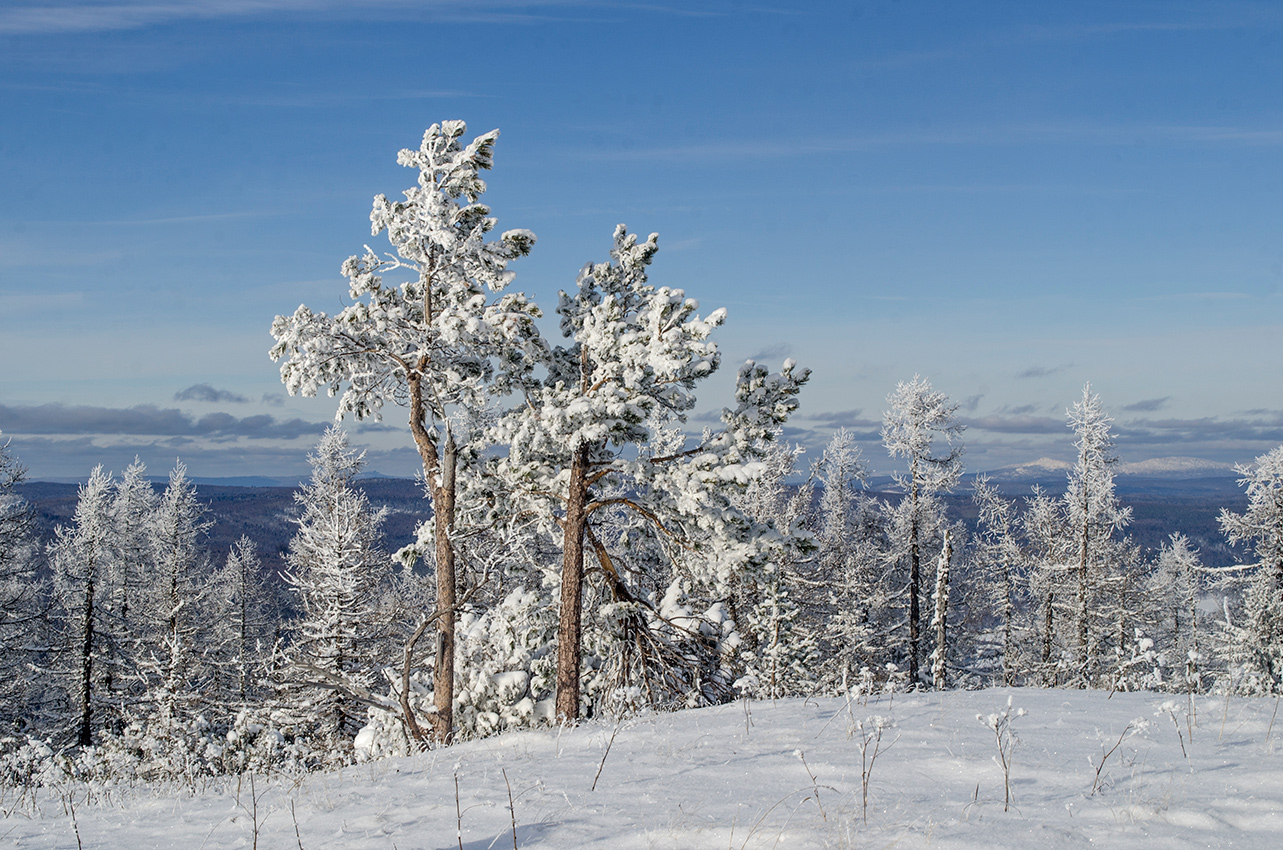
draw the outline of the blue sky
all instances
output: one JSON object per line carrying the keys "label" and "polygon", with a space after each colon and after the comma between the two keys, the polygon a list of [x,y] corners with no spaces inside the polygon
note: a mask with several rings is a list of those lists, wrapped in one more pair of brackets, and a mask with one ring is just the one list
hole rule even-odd
{"label": "blue sky", "polygon": [[[1248,3],[822,3],[326,2],[322,0],[221,0],[105,3],[8,0],[0,17],[0,428],[34,478],[84,476],[97,461],[119,471],[137,453],[159,474],[181,456],[195,476],[296,475],[334,407],[329,399],[286,399],[267,351],[271,318],[300,304],[333,312],[347,295],[338,264],[367,243],[370,198],[400,192],[415,176],[394,161],[433,121],[462,117],[473,132],[502,129],[487,197],[502,229],[525,226],[540,236],[533,254],[514,265],[518,286],[550,310],[585,261],[604,259],[614,224],[661,236],[652,278],[731,313],[719,337],[727,365],[701,395],[701,413],[727,404],[736,362],[791,356],[815,371],[789,435],[817,451],[837,424],[855,429],[875,470],[892,468],[875,437],[888,392],[918,372],[962,405],[970,469],[1073,455],[1064,412],[1090,380],[1114,418],[1123,461],[1180,455],[1243,463],[1283,442],[1283,7]],[[398,410],[383,425],[355,430],[375,470],[410,476],[416,460]]]}

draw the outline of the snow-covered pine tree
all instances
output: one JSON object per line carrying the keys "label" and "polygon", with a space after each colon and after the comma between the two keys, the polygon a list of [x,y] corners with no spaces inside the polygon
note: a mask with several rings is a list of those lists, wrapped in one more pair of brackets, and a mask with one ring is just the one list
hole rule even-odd
{"label": "snow-covered pine tree", "polygon": [[89,746],[102,726],[101,711],[109,703],[103,687],[103,659],[110,656],[112,637],[102,599],[110,595],[111,555],[114,529],[111,514],[111,477],[99,466],[94,468],[86,484],[80,487],[76,509],[69,526],[58,526],[48,551],[59,618],[64,631],[60,668],[70,704],[67,720],[71,741],[82,746]]}
{"label": "snow-covered pine tree", "polygon": [[[895,481],[905,495],[893,512],[893,557],[906,560],[908,568],[907,654],[909,681],[916,686],[921,656],[921,560],[938,549],[943,521],[943,508],[936,495],[948,492],[957,484],[963,472],[961,435],[966,427],[954,419],[958,406],[941,393],[933,390],[929,381],[916,375],[908,382],[900,382],[887,399],[890,408],[884,413],[882,439],[892,458],[902,457],[908,461],[909,471],[896,473]],[[933,444],[938,437],[949,447],[944,454],[933,454]]]}
{"label": "snow-covered pine tree", "polygon": [[[608,562],[615,568],[615,576],[586,568],[582,646],[581,703],[609,714],[628,714],[643,706],[666,709],[704,705],[723,701],[735,679],[735,652],[740,640],[720,595],[690,577],[700,571],[686,559],[698,560],[697,547],[675,547],[649,517],[632,510],[605,508],[594,513],[590,545],[597,563]],[[653,422],[650,443],[637,449],[648,458],[663,458],[683,451],[687,437],[680,429]],[[601,501],[632,496],[627,487],[613,484],[602,487],[596,497]],[[545,575],[546,586],[560,588],[560,569]]]}
{"label": "snow-covered pine tree", "polygon": [[1204,570],[1198,550],[1191,547],[1189,539],[1183,534],[1173,533],[1160,549],[1151,572],[1146,594],[1148,599],[1146,624],[1147,632],[1168,657],[1168,663],[1184,688],[1195,691],[1200,690],[1202,681],[1203,639],[1199,629],[1198,601],[1201,593]]}
{"label": "snow-covered pine tree", "polygon": [[738,372],[735,408],[722,411],[723,431],[706,434],[694,447],[660,457],[637,449],[650,443],[655,425],[682,419],[695,403],[694,386],[716,370],[721,357],[708,336],[725,318],[722,309],[700,319],[697,302],[679,290],[650,286],[645,272],[658,248],[656,235],[641,243],[622,226],[616,228],[610,262],[587,265],[579,274],[577,291],[560,298],[561,330],[573,343],[551,352],[547,382],[528,392],[526,405],[505,416],[497,429],[499,440],[511,448],[495,469],[521,505],[560,529],[563,542],[556,713],[570,722],[579,717],[585,543],[592,548],[600,568],[618,599],[638,600],[595,527],[609,511],[628,511],[649,522],[697,583],[728,585],[733,574],[759,555],[758,528],[730,503],[731,495],[759,473],[762,449],[796,405],[796,395],[807,377],[790,359],[777,375],[750,361]]}
{"label": "snow-covered pine tree", "polygon": [[35,527],[35,513],[29,503],[14,492],[14,487],[25,479],[25,469],[10,451],[8,440],[0,442],[0,645],[6,649],[0,655],[0,724],[0,733],[26,725],[30,699],[31,676],[27,668],[33,661],[34,640],[39,626],[47,583],[41,576]]}
{"label": "snow-covered pine tree", "polygon": [[997,619],[1001,636],[1001,664],[1003,685],[1015,685],[1019,673],[1024,666],[1020,660],[1020,644],[1017,628],[1017,620],[1026,603],[1025,552],[1019,536],[1019,518],[1016,503],[1003,497],[987,477],[980,476],[975,480],[973,500],[978,509],[978,532],[972,557],[981,586],[977,591],[988,614]]}
{"label": "snow-covered pine tree", "polygon": [[1064,617],[1058,617],[1057,612],[1064,613],[1067,609],[1064,599],[1070,586],[1069,579],[1071,552],[1074,541],[1065,514],[1063,499],[1054,497],[1035,485],[1032,495],[1027,500],[1019,522],[1025,540],[1029,567],[1030,594],[1037,600],[1037,625],[1035,630],[1041,637],[1037,657],[1043,685],[1050,686],[1056,683],[1061,673],[1062,651],[1068,644],[1065,640],[1057,641],[1058,629],[1062,629]]}
{"label": "snow-covered pine tree", "polygon": [[1113,467],[1117,460],[1112,451],[1111,419],[1104,412],[1098,395],[1092,394],[1089,382],[1084,387],[1082,398],[1067,412],[1070,424],[1076,435],[1077,461],[1070,473],[1064,500],[1066,519],[1073,535],[1074,642],[1077,682],[1083,688],[1091,682],[1098,659],[1093,657],[1093,640],[1105,627],[1093,628],[1091,607],[1094,594],[1104,580],[1118,571],[1119,562],[1109,556],[1118,552],[1113,535],[1129,523],[1131,510],[1122,508],[1115,493]]}
{"label": "snow-covered pine tree", "polygon": [[103,659],[106,689],[117,714],[112,723],[112,731],[121,732],[123,724],[147,695],[147,681],[139,674],[158,648],[152,640],[157,632],[156,612],[147,604],[156,592],[155,557],[153,530],[160,498],[146,476],[146,466],[136,457],[115,484],[111,509],[113,525],[109,594],[104,600],[104,610],[115,639],[115,651]]}
{"label": "snow-covered pine tree", "polygon": [[312,467],[311,479],[295,497],[301,511],[297,532],[289,543],[287,583],[295,590],[301,617],[294,625],[282,672],[287,681],[283,707],[296,732],[307,737],[330,758],[342,761],[351,757],[351,741],[365,721],[365,708],[374,700],[370,697],[381,668],[388,664],[387,625],[379,605],[382,587],[390,577],[390,560],[378,546],[386,509],[373,510],[365,493],[353,484],[363,465],[364,453],[351,449],[346,433],[337,426],[329,427],[308,459]]}
{"label": "snow-covered pine tree", "polygon": [[766,450],[763,473],[749,483],[738,503],[752,519],[779,534],[768,550],[769,561],[762,570],[744,574],[733,597],[737,624],[742,641],[738,648],[742,669],[735,673],[757,683],[752,696],[772,699],[813,693],[818,683],[819,662],[818,629],[805,618],[801,603],[809,586],[803,573],[816,549],[812,536],[803,531],[803,524],[809,519],[814,490],[813,477],[796,487],[788,484],[804,449],[799,445],[789,445],[777,439]]}
{"label": "snow-covered pine tree", "polygon": [[[536,534],[528,518],[508,514],[484,516],[480,478],[471,474],[462,479],[461,510],[452,537],[460,567],[461,593],[455,655],[454,740],[469,739],[552,719],[552,700],[555,659],[556,613],[540,598],[541,579],[553,572],[546,538]],[[421,668],[413,659],[417,640],[412,633],[404,642],[395,664],[384,669],[391,691],[380,706],[370,706],[369,720],[355,741],[358,759],[418,751],[423,742],[407,721],[432,717],[435,653],[424,653],[430,661]],[[414,607],[416,598],[431,601],[432,591],[409,567],[432,552],[431,539],[421,539],[393,556],[406,568],[395,577],[383,604],[393,623],[414,622],[397,612]],[[431,528],[420,527],[420,535],[430,538]],[[414,632],[422,636],[427,628],[420,622]]]}
{"label": "snow-covered pine tree", "polygon": [[[433,503],[437,586],[435,626],[442,662],[436,666],[434,738],[447,742],[452,731],[454,635],[457,590],[449,531],[454,521],[456,468],[461,451],[476,435],[462,432],[453,412],[480,409],[489,391],[503,395],[528,377],[543,343],[533,323],[540,311],[521,294],[500,294],[514,278],[507,262],[528,253],[536,238],[529,230],[509,230],[496,240],[487,238],[497,223],[480,199],[486,188],[479,172],[491,168],[497,129],[464,144],[465,123],[447,120],[428,129],[418,150],[401,150],[398,163],[419,170],[418,185],[405,191],[405,201],[392,202],[382,195],[375,197],[371,218],[373,235],[385,231],[395,253],[382,259],[367,247],[365,255],[350,257],[342,267],[353,303],[333,317],[300,306],[293,315],[275,317],[271,358],[282,360],[281,377],[291,394],[315,395],[320,388],[340,397],[338,416],[377,417],[388,399],[407,407],[410,427]],[[385,272],[407,277],[400,285],[384,284]]]}
{"label": "snow-covered pine tree", "polygon": [[257,702],[262,690],[260,683],[267,673],[279,630],[279,605],[268,582],[254,541],[247,536],[243,536],[231,546],[224,564],[214,575],[212,607],[217,613],[215,636],[211,642],[217,657],[216,675],[219,681],[219,693],[222,704],[246,706]]}
{"label": "snow-covered pine tree", "polygon": [[209,605],[211,567],[200,540],[212,525],[205,506],[198,501],[194,484],[186,477],[186,467],[179,461],[171,472],[167,487],[161,495],[150,527],[151,547],[152,592],[148,612],[152,626],[148,660],[143,664],[154,719],[164,725],[195,717],[205,705],[210,676],[204,657],[212,626]]}
{"label": "snow-covered pine tree", "polygon": [[1248,508],[1240,514],[1223,509],[1219,516],[1220,526],[1231,544],[1247,543],[1252,545],[1256,560],[1246,593],[1241,625],[1234,629],[1234,657],[1242,667],[1241,679],[1246,690],[1261,693],[1275,693],[1283,689],[1283,445],[1257,458],[1253,464],[1234,467],[1248,496]]}
{"label": "snow-covered pine tree", "polygon": [[1105,560],[1112,565],[1109,574],[1103,578],[1099,589],[1096,615],[1102,625],[1100,634],[1096,641],[1096,656],[1108,660],[1113,671],[1109,683],[1112,689],[1156,689],[1163,684],[1162,662],[1166,656],[1153,648],[1153,637],[1145,632],[1150,611],[1158,601],[1149,597],[1147,591],[1151,585],[1149,573],[1150,566],[1142,556],[1141,547],[1129,537],[1109,540]]}
{"label": "snow-covered pine tree", "polygon": [[846,693],[859,671],[879,669],[889,660],[886,643],[895,590],[889,583],[886,567],[887,536],[886,515],[882,504],[863,489],[867,471],[851,432],[840,428],[829,441],[814,473],[822,487],[814,525],[817,544],[818,579],[828,584],[831,615],[825,628],[826,660],[831,668],[828,679]]}

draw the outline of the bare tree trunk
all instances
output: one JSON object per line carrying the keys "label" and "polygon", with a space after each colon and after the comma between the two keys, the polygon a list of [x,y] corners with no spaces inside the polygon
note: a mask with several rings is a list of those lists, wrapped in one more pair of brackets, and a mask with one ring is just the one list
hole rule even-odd
{"label": "bare tree trunk", "polygon": [[1014,626],[1015,608],[1014,568],[1009,559],[1004,557],[1003,565],[1004,575],[1004,643],[1003,672],[1004,685],[1009,686],[1013,684],[1015,678],[1016,656],[1017,648],[1015,644]]}
{"label": "bare tree trunk", "polygon": [[1192,568],[1189,573],[1187,599],[1190,626],[1189,651],[1196,655],[1187,654],[1185,661],[1187,668],[1187,680],[1192,680],[1197,668],[1199,658],[1197,654],[1199,649],[1197,626],[1197,609],[1198,595]]}
{"label": "bare tree trunk", "polygon": [[248,629],[248,598],[249,579],[247,565],[242,563],[240,568],[239,583],[239,616],[238,689],[240,701],[243,705],[247,704],[248,698],[248,674],[247,665],[249,638]]}
{"label": "bare tree trunk", "polygon": [[182,606],[178,584],[178,569],[177,542],[172,544],[175,551],[167,578],[168,588],[169,617],[166,624],[168,640],[168,657],[164,709],[170,719],[177,716],[178,695],[184,672],[184,654],[180,636],[179,612]]}
{"label": "bare tree trunk", "polygon": [[587,519],[587,471],[589,456],[589,445],[583,444],[575,449],[572,461],[564,529],[562,582],[558,634],[556,701],[556,715],[562,722],[575,722],[579,717],[581,653],[582,597],[584,542]]}
{"label": "bare tree trunk", "polygon": [[457,594],[456,585],[454,551],[449,535],[454,523],[457,455],[452,434],[448,430],[443,458],[426,423],[427,408],[424,400],[421,374],[412,372],[407,381],[410,393],[410,428],[423,463],[425,477],[432,499],[436,564],[437,606],[436,629],[436,662],[434,668],[434,694],[433,739],[440,743],[449,743],[453,733],[454,650],[456,614],[455,603]]}
{"label": "bare tree trunk", "polygon": [[[1081,515],[1081,525],[1079,529],[1079,543],[1076,598],[1077,616],[1077,665],[1081,686],[1085,688],[1090,680],[1089,667],[1088,580],[1088,566],[1090,550],[1090,526],[1091,493],[1088,484],[1088,479],[1084,478],[1080,485],[1081,492],[1079,508]],[[1084,436],[1081,445],[1078,469],[1088,469],[1088,454],[1087,441]]]}
{"label": "bare tree trunk", "polygon": [[1078,574],[1078,584],[1076,598],[1078,620],[1077,627],[1077,638],[1078,672],[1081,679],[1081,687],[1085,687],[1090,678],[1089,671],[1089,662],[1088,585],[1089,523],[1084,520],[1080,535]]}
{"label": "bare tree trunk", "polygon": [[920,561],[919,536],[919,500],[916,458],[911,469],[912,483],[910,497],[910,570],[909,593],[909,662],[908,679],[910,688],[916,687],[918,681],[920,637]]}
{"label": "bare tree trunk", "polygon": [[449,743],[453,733],[453,712],[457,586],[454,548],[450,539],[455,517],[455,479],[457,467],[457,452],[453,436],[448,430],[439,483],[435,489],[434,510],[436,558],[437,608],[444,614],[437,619],[436,652],[434,671],[434,728],[436,740],[441,743]]}
{"label": "bare tree trunk", "polygon": [[77,743],[85,747],[92,743],[92,677],[94,630],[93,626],[95,585],[92,571],[85,585],[85,599],[84,620],[81,638],[80,676],[81,694],[80,716],[77,733]]}
{"label": "bare tree trunk", "polygon": [[1048,589],[1044,601],[1044,614],[1043,641],[1041,659],[1043,670],[1044,686],[1050,686],[1055,683],[1051,668],[1051,657],[1053,640],[1054,618],[1054,591]]}
{"label": "bare tree trunk", "polygon": [[1124,563],[1122,574],[1119,578],[1118,584],[1117,607],[1116,636],[1119,658],[1126,658],[1125,646],[1130,642],[1131,637],[1128,633],[1130,624],[1128,617],[1127,602],[1130,589],[1130,566]]}
{"label": "bare tree trunk", "polygon": [[947,614],[950,590],[950,563],[952,555],[952,542],[950,533],[945,531],[943,546],[938,564],[935,597],[935,609],[936,641],[935,656],[932,670],[934,687],[938,690],[943,690],[946,685]]}
{"label": "bare tree trunk", "polygon": [[414,648],[433,620],[429,618],[424,618],[406,643],[403,650],[403,665],[401,683],[401,691],[399,701],[402,711],[402,717],[411,738],[418,744],[422,746],[427,743],[428,737],[423,731],[418,722],[410,701],[411,680]]}

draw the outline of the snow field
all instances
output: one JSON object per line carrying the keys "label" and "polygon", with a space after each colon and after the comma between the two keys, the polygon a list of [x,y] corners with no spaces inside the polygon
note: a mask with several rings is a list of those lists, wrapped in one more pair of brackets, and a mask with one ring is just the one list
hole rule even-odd
{"label": "snow field", "polygon": [[[895,695],[863,704],[834,699],[739,703],[669,714],[646,714],[621,723],[589,722],[577,728],[516,732],[405,758],[384,760],[299,779],[249,779],[214,782],[198,789],[45,789],[0,821],[0,840],[22,848],[76,847],[76,831],[84,848],[251,848],[257,821],[259,848],[422,848],[426,850],[508,848],[515,843],[506,780],[511,785],[518,848],[759,848],[934,847],[945,848],[1198,847],[1277,848],[1283,829],[1283,722],[1274,723],[1275,699],[1197,697],[1195,725],[1189,722],[1187,698],[1166,695],[1023,689]],[[867,824],[861,817],[861,755],[855,723],[875,715],[893,719],[870,776]],[[1010,697],[1017,743],[1011,756],[1012,808],[1003,812],[1003,779],[993,730],[976,717],[1003,711]],[[65,803],[74,800],[75,824]]]}

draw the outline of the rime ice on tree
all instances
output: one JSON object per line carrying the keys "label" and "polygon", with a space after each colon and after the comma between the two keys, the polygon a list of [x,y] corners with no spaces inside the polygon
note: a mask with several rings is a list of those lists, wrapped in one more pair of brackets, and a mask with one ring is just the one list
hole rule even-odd
{"label": "rime ice on tree", "polygon": [[[370,249],[342,263],[353,304],[331,317],[301,305],[292,316],[277,316],[271,330],[277,341],[270,356],[283,361],[280,376],[291,394],[314,395],[321,389],[339,397],[338,413],[377,418],[386,400],[407,407],[410,427],[433,501],[437,586],[435,626],[439,645],[435,687],[434,738],[447,742],[452,732],[454,641],[457,587],[449,532],[455,518],[455,469],[477,435],[467,424],[469,412],[481,409],[490,393],[505,394],[527,382],[544,346],[533,321],[540,313],[521,293],[503,293],[513,277],[506,264],[530,251],[536,237],[528,230],[507,230],[497,239],[487,239],[497,223],[480,199],[486,188],[479,172],[491,168],[497,129],[464,144],[465,123],[447,120],[428,129],[418,150],[401,150],[398,163],[419,170],[418,185],[406,190],[403,202],[376,196],[371,214],[372,234],[386,233],[395,253],[382,258]],[[404,276],[402,284],[384,283],[386,273]]]}

